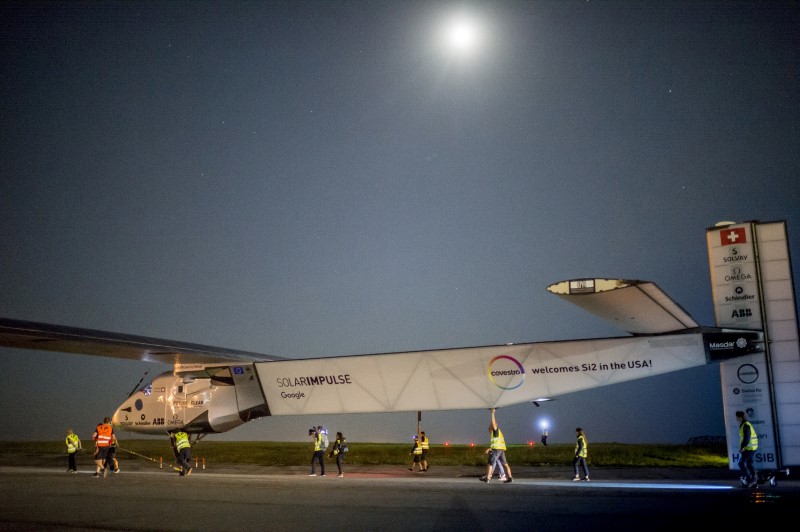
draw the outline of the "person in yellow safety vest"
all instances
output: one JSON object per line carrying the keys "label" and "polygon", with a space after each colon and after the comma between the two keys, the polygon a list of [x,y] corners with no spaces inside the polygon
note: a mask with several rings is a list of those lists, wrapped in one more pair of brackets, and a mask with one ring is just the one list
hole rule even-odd
{"label": "person in yellow safety vest", "polygon": [[[588,454],[588,443],[584,432],[582,428],[578,427],[576,430],[576,435],[577,437],[575,451],[575,456],[573,460],[573,467],[575,475],[572,481],[589,481],[589,473],[586,461]],[[583,478],[580,478],[578,466],[581,465],[583,473]]]}
{"label": "person in yellow safety vest", "polygon": [[327,457],[331,458],[335,457],[338,470],[338,477],[343,477],[342,464],[345,456],[349,451],[349,447],[345,438],[341,432],[336,432],[336,438],[331,451]]}
{"label": "person in yellow safety vest", "polygon": [[429,450],[429,441],[424,431],[419,431],[419,440],[421,443],[422,452],[421,457],[421,461],[422,471],[426,472],[429,468],[427,457]]}
{"label": "person in yellow safety vest", "polygon": [[113,428],[109,417],[105,417],[102,423],[97,426],[93,435],[93,439],[95,443],[94,459],[96,467],[95,477],[105,477],[106,473],[105,469],[106,465],[105,463],[109,448],[112,442],[114,435]]}
{"label": "person in yellow safety vest", "polygon": [[422,444],[418,435],[414,435],[413,438],[414,442],[411,453],[409,453],[413,455],[413,460],[409,471],[414,471],[414,466],[417,465],[419,466],[420,472],[424,471],[423,467],[421,463],[421,458],[423,453]]}
{"label": "person in yellow safety vest", "polygon": [[314,428],[313,426],[309,431],[309,436],[312,437],[314,444],[314,451],[311,460],[311,472],[309,476],[316,476],[315,467],[315,462],[318,462],[320,466],[320,476],[325,477],[325,470],[324,457],[325,451],[323,441],[322,427]]}
{"label": "person in yellow safety vest", "polygon": [[81,442],[78,436],[74,433],[72,428],[68,428],[66,432],[67,434],[65,442],[66,446],[66,451],[68,455],[68,466],[67,473],[77,473],[76,460],[76,455],[78,451],[82,450]]}
{"label": "person in yellow safety vest", "polygon": [[753,426],[750,422],[746,420],[746,414],[742,410],[735,413],[739,426],[739,433],[740,441],[739,448],[740,456],[738,462],[738,466],[744,474],[743,482],[746,487],[755,487],[757,484],[757,476],[753,462],[755,453],[758,448],[758,435]]}
{"label": "person in yellow safety vest", "polygon": [[490,482],[495,466],[501,467],[506,472],[504,483],[511,483],[513,479],[510,466],[507,462],[505,454],[506,446],[503,433],[499,428],[496,421],[495,408],[491,408],[491,423],[488,429],[490,438],[490,442],[491,456],[487,464],[487,473],[485,477],[481,477],[480,480],[487,483]]}
{"label": "person in yellow safety vest", "polygon": [[191,466],[191,447],[188,434],[182,430],[178,430],[171,434],[171,438],[177,461],[180,468],[180,476],[187,476],[191,474],[193,469]]}

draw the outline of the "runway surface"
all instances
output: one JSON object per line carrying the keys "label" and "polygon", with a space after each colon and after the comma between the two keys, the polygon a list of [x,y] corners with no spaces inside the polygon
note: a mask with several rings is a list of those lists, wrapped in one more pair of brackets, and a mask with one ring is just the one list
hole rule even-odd
{"label": "runway surface", "polygon": [[753,489],[740,488],[736,471],[686,468],[631,469],[593,469],[591,482],[572,482],[572,468],[515,467],[513,483],[504,484],[495,479],[488,484],[479,481],[483,467],[432,467],[428,473],[412,473],[402,466],[362,466],[346,469],[343,479],[336,476],[336,466],[328,467],[326,477],[308,477],[308,466],[274,467],[230,465],[199,468],[186,478],[156,464],[137,463],[105,478],[94,477],[89,469],[70,475],[60,468],[0,466],[1,530],[313,530],[562,530],[566,527],[590,526],[594,530],[664,530],[712,521],[717,526],[764,525],[777,518],[794,518],[800,505],[800,481],[780,476],[775,486],[765,484]]}

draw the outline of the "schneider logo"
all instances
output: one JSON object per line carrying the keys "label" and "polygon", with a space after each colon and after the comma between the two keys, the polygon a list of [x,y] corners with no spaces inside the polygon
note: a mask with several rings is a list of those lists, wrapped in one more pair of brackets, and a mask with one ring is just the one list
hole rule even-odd
{"label": "schneider logo", "polygon": [[488,365],[488,375],[491,382],[500,388],[507,390],[512,390],[517,388],[523,384],[525,377],[525,373],[522,365],[513,357],[506,355],[500,355],[491,359]]}

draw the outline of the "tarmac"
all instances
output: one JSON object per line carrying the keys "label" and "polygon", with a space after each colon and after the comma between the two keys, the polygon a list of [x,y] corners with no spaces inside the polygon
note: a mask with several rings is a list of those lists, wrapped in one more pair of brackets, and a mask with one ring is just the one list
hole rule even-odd
{"label": "tarmac", "polygon": [[[673,482],[706,483],[739,487],[741,472],[725,468],[691,467],[590,467],[590,478],[592,482]],[[409,471],[407,465],[358,465],[344,464],[346,476],[357,478],[412,478],[416,477],[439,478],[479,478],[485,474],[485,466],[437,466],[432,462],[427,472]],[[309,476],[310,464],[284,466],[232,463],[207,463],[198,457],[194,461],[193,474],[210,474],[256,476]],[[544,480],[552,481],[565,480],[571,481],[574,475],[571,464],[563,466],[516,466],[512,465],[513,479]],[[120,463],[121,472],[158,472],[166,474],[177,474],[171,468],[173,464],[166,461],[162,463],[139,459],[129,460],[121,452]],[[62,469],[54,466],[53,457],[33,456],[6,457],[0,457],[0,472],[5,465],[13,468]],[[770,487],[782,487],[800,490],[800,471],[794,477],[792,469],[778,472],[771,472],[774,476],[773,483],[762,478],[760,484]],[[84,458],[78,462],[81,473],[94,473],[93,463]],[[326,461],[326,476],[336,476],[337,472],[335,461]],[[66,464],[66,457],[59,457],[59,462]],[[768,472],[764,471],[762,475],[766,476]]]}
{"label": "tarmac", "polygon": [[203,463],[199,458],[191,476],[181,478],[169,463],[120,459],[120,473],[97,479],[91,461],[78,460],[79,474],[66,473],[66,456],[0,456],[0,497],[4,508],[0,516],[0,530],[222,530],[345,530],[487,530],[562,531],[568,527],[589,527],[593,530],[673,530],[713,518],[716,526],[760,525],[794,517],[800,504],[800,480],[780,475],[773,487],[767,482],[753,489],[741,487],[738,471],[721,468],[662,467],[658,468],[614,468],[590,467],[591,482],[573,482],[572,466],[546,467],[512,466],[514,482],[505,484],[494,478],[488,485],[477,480],[486,472],[482,466],[431,466],[427,472],[410,472],[405,465],[364,466],[345,464],[343,478],[338,478],[335,463],[326,463],[326,477],[310,477],[310,464],[287,466]]}
{"label": "tarmac", "polygon": [[[594,467],[590,465],[590,481],[678,481],[715,483],[738,486],[741,473],[738,469],[702,467]],[[427,472],[410,472],[407,465],[357,465],[345,464],[345,472],[350,476],[363,477],[412,477],[419,476],[437,478],[479,478],[485,474],[484,466],[438,466],[432,461]],[[198,455],[192,458],[195,466],[193,474],[208,473],[236,475],[288,475],[307,476],[310,472],[310,463],[286,466],[233,463],[216,463],[206,462]],[[0,454],[0,468],[7,466],[15,468],[28,467],[51,469],[66,469],[66,455],[40,455],[32,454]],[[511,464],[514,479],[549,480],[572,480],[574,475],[571,463],[560,466],[521,466]],[[150,457],[132,458],[124,452],[118,452],[121,471],[161,472],[171,474],[171,461],[162,462]],[[765,477],[768,473],[774,474],[774,482],[760,482],[773,487],[785,486],[791,488],[800,489],[800,471],[787,469],[779,472],[762,472]],[[89,454],[82,452],[77,461],[79,470],[94,473],[94,465]],[[326,459],[326,473],[336,475],[337,469],[334,461]]]}

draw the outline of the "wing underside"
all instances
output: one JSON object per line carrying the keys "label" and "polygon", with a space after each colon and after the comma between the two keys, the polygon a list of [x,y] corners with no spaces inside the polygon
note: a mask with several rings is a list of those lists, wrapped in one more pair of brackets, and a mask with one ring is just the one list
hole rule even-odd
{"label": "wing underside", "polygon": [[229,363],[277,360],[284,360],[286,358],[223,348],[182,342],[102,331],[0,318],[0,345],[5,347],[82,354],[177,365]]}
{"label": "wing underside", "polygon": [[[176,341],[65,326],[0,318],[0,346],[15,348],[72,353],[143,361],[175,365],[176,369],[196,365],[289,360],[283,357]],[[682,332],[699,327],[690,315],[653,283],[644,281],[601,279],[579,279],[556,283],[547,287],[548,291],[610,322],[623,330],[635,335],[647,335]]]}
{"label": "wing underside", "polygon": [[547,287],[548,291],[609,322],[619,329],[635,335],[676,332],[699,327],[698,323],[679,305],[674,301],[654,283],[646,281],[609,279],[574,279],[553,284]]}

